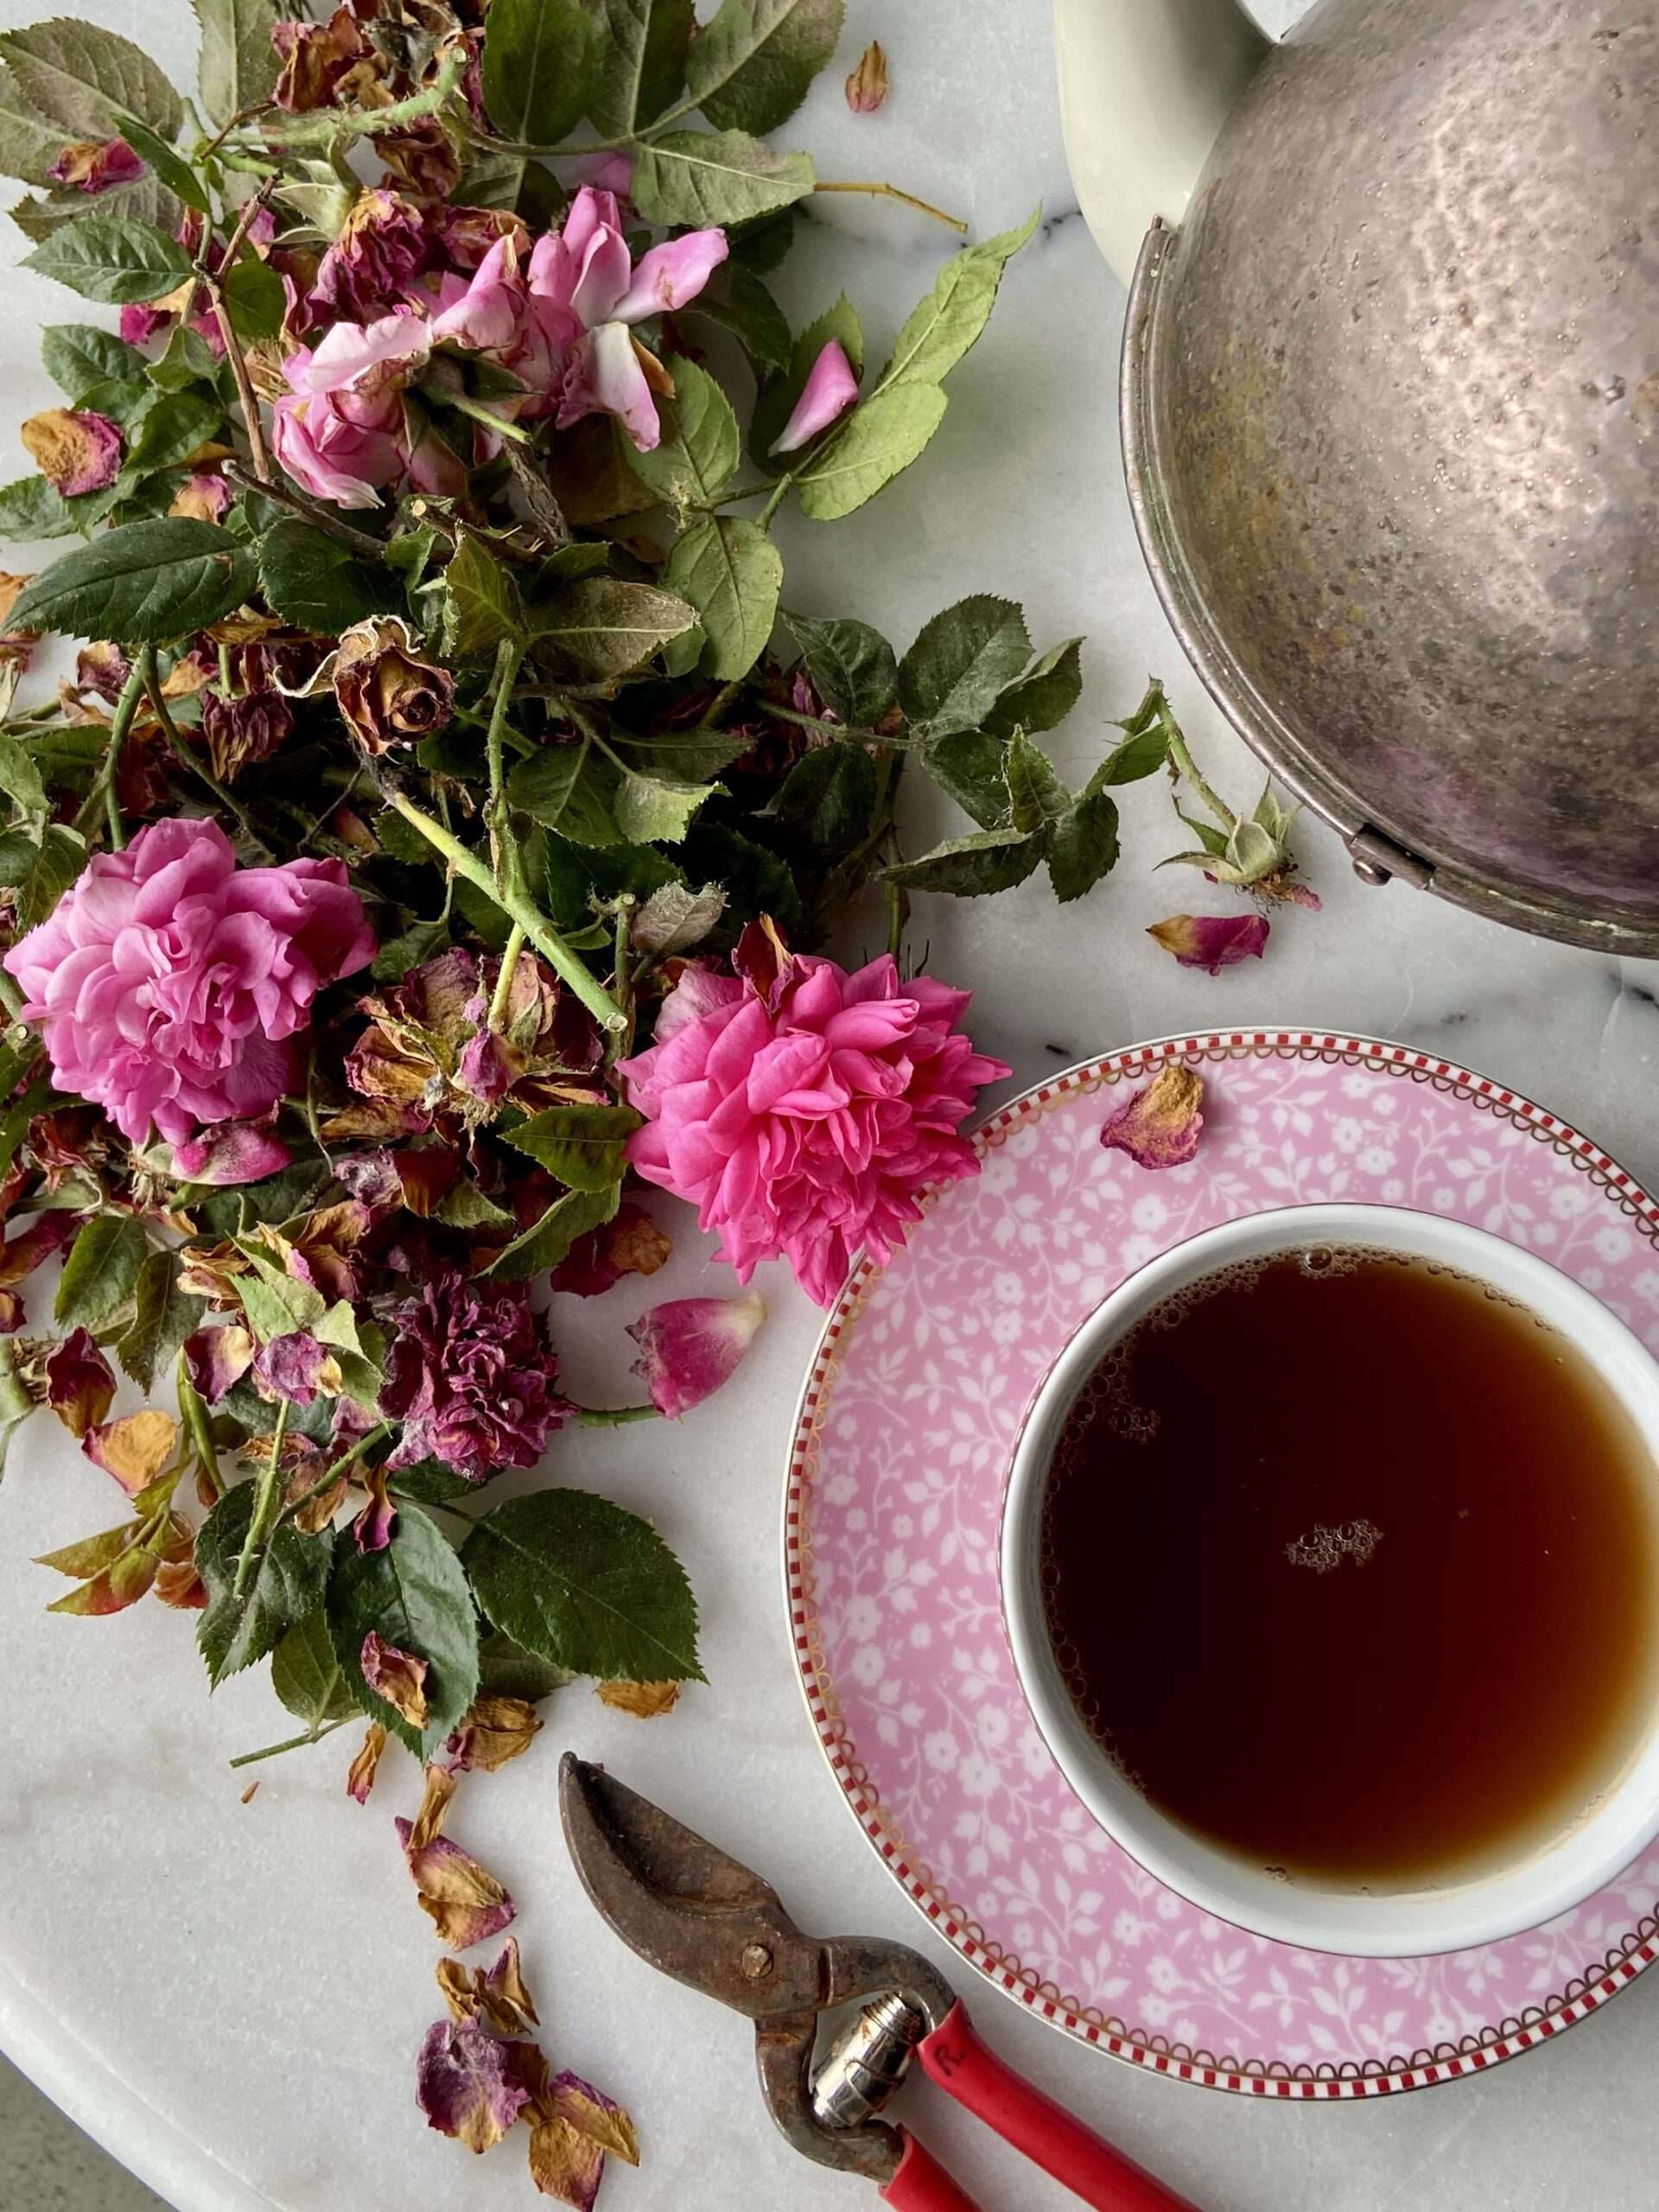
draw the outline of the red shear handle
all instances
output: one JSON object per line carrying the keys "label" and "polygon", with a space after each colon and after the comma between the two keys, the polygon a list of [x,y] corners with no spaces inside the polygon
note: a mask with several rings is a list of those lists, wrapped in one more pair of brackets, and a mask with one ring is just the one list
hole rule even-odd
{"label": "red shear handle", "polygon": [[881,2197],[899,2212],[980,2212],[980,2208],[908,2131],[901,2127],[898,2131],[904,2143],[902,2158],[894,2176],[880,2191]]}
{"label": "red shear handle", "polygon": [[[1195,2208],[1119,2152],[998,2058],[978,2039],[959,2000],[942,2024],[918,2045],[921,2062],[929,2076],[1003,2138],[1098,2212],[1195,2212]],[[926,2212],[929,2200],[918,2200]]]}

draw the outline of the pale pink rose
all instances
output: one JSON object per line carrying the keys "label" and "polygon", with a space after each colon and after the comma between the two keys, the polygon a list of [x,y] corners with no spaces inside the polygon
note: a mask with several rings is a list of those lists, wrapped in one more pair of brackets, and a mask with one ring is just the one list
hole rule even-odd
{"label": "pale pink rose", "polygon": [[803,1286],[821,1305],[832,1303],[859,1248],[884,1261],[919,1215],[918,1191],[978,1173],[974,1147],[959,1132],[980,1088],[1009,1072],[1001,1063],[980,1055],[956,1026],[970,997],[925,976],[901,983],[894,961],[885,955],[851,975],[825,957],[786,957],[758,984],[690,969],[665,1001],[654,1046],[621,1065],[632,1103],[647,1121],[630,1143],[630,1160],[641,1175],[697,1205],[701,1226],[720,1232],[722,1253],[746,1283],[760,1261],[785,1255]]}
{"label": "pale pink rose", "polygon": [[334,323],[315,348],[299,346],[285,359],[282,368],[289,390],[276,401],[273,448],[283,468],[314,495],[350,508],[378,505],[378,491],[397,481],[409,468],[402,395],[409,381],[424,365],[430,352],[431,333],[423,316],[405,308],[362,327],[345,322]]}
{"label": "pale pink rose", "polygon": [[847,356],[840,343],[831,339],[820,351],[785,427],[769,449],[773,455],[792,452],[810,441],[838,418],[858,398],[858,385]]}
{"label": "pale pink rose", "polygon": [[267,1116],[299,1077],[298,1033],[306,1029],[316,991],[371,960],[375,939],[341,861],[296,859],[276,868],[238,868],[228,839],[211,821],[174,818],[144,827],[124,851],[97,854],[49,917],[5,954],[4,965],[25,992],[22,1018],[40,1024],[58,1089],[101,1106],[131,1142],[143,1143],[154,1125],[170,1143],[189,1142],[205,1125]]}

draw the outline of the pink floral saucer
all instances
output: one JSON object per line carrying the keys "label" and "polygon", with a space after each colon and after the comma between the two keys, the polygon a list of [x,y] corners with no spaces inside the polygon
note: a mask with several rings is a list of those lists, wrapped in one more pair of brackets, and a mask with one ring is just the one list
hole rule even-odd
{"label": "pink floral saucer", "polygon": [[[1654,1961],[1659,1942],[1659,1847],[1573,1913],[1497,1945],[1448,1955],[1382,1962],[1306,1952],[1246,1934],[1193,1908],[1138,1867],[1097,1827],[1064,1782],[1027,1713],[1001,1628],[996,1563],[1000,1503],[1022,1414],[1053,1359],[1084,1316],[1157,1251],[1227,1218],[1266,1207],[1338,1199],[1414,1207],[1461,1218],[1533,1249],[1586,1285],[1659,1350],[1659,1205],[1589,1141],[1528,1101],[1471,1072],[1394,1045],[1300,1032],[1243,1032],[1148,1045],[1057,1077],[1005,1108],[978,1133],[983,1173],[936,1195],[906,1249],[884,1268],[861,1265],[830,1318],[805,1391],[791,1454],[785,1522],[786,1573],[796,1654],[813,1724],[849,1806],[903,1889],[971,1965],[1059,2028],[1119,2057],[1205,2086],[1262,2095],[1340,2100],[1416,2088],[1478,2071],[1534,2046],[1600,2005]],[[1177,1057],[1200,1066],[1207,1085],[1205,1133],[1192,1164],[1153,1173],[1096,1141],[1111,1096]]]}

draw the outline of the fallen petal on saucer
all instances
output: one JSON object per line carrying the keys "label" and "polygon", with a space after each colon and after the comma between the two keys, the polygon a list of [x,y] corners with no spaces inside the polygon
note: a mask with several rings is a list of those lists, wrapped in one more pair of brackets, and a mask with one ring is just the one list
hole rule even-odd
{"label": "fallen petal on saucer", "polygon": [[1185,1164],[1194,1158],[1203,1125],[1204,1080],[1184,1064],[1173,1063],[1109,1117],[1100,1133],[1103,1147],[1125,1150],[1138,1165],[1147,1169],[1160,1169]]}

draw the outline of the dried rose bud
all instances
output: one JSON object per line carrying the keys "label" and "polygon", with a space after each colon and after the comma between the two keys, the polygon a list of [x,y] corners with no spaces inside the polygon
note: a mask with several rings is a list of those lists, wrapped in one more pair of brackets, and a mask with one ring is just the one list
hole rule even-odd
{"label": "dried rose bud", "polygon": [[359,195],[338,236],[321,257],[313,290],[312,303],[356,322],[366,323],[401,302],[432,259],[432,242],[421,212],[394,191],[376,188]]}
{"label": "dried rose bud", "polygon": [[1154,1081],[1128,1099],[1106,1122],[1101,1132],[1101,1143],[1108,1148],[1123,1149],[1141,1168],[1160,1169],[1185,1164],[1195,1156],[1203,1124],[1203,1079],[1192,1069],[1177,1061],[1166,1067]]}
{"label": "dried rose bud", "polygon": [[1147,932],[1184,967],[1201,968],[1213,976],[1249,957],[1262,957],[1270,930],[1267,919],[1259,914],[1229,917],[1197,917],[1179,914],[1149,927]]}
{"label": "dried rose bud", "polygon": [[232,505],[232,488],[226,479],[213,471],[201,471],[190,475],[178,489],[168,510],[168,516],[197,519],[217,524]]}
{"label": "dried rose bud", "polygon": [[203,692],[201,725],[213,771],[221,780],[231,781],[244,766],[265,760],[273,755],[291,734],[296,716],[289,701],[275,690],[260,690],[228,698],[214,690]]}
{"label": "dried rose bud", "polygon": [[447,212],[442,237],[445,257],[453,267],[465,272],[476,271],[493,247],[504,238],[512,239],[521,262],[528,263],[531,249],[530,235],[523,219],[508,209],[461,207]]}
{"label": "dried rose bud", "polygon": [[76,1439],[85,1438],[88,1431],[107,1420],[117,1385],[114,1372],[88,1330],[79,1326],[69,1336],[53,1346],[45,1361],[47,1402]]}
{"label": "dried rose bud", "polygon": [[351,1764],[346,1782],[347,1794],[359,1805],[366,1803],[373,1786],[380,1758],[387,1741],[387,1730],[376,1721],[369,1725],[363,1745]]}
{"label": "dried rose bud", "polygon": [[718,1390],[737,1369],[766,1312],[760,1294],[751,1291],[736,1299],[696,1298],[667,1302],[652,1309],[627,1329],[642,1352],[632,1370],[644,1380],[654,1407],[665,1416],[675,1419]]}
{"label": "dried rose bud", "polygon": [[63,497],[73,497],[108,488],[120,472],[123,435],[117,423],[99,412],[53,407],[32,416],[22,423],[18,435],[43,475]]}
{"label": "dried rose bud", "polygon": [[359,623],[343,632],[333,671],[334,688],[341,715],[355,737],[370,753],[379,753],[399,743],[414,743],[445,727],[451,716],[454,688],[453,675],[418,654],[413,633],[400,617],[386,616]]}
{"label": "dried rose bud", "polygon": [[890,86],[887,58],[880,42],[871,41],[845,82],[845,97],[849,109],[855,113],[873,113],[883,105],[888,95]]}
{"label": "dried rose bud", "polygon": [[368,1688],[391,1706],[410,1727],[418,1730],[425,1727],[428,1708],[424,1686],[429,1664],[423,1657],[405,1652],[384,1640],[375,1630],[365,1635],[359,1662]]}
{"label": "dried rose bud", "polygon": [[144,164],[124,138],[118,137],[111,140],[75,142],[67,144],[47,173],[49,181],[93,195],[134,181],[144,173]]}

